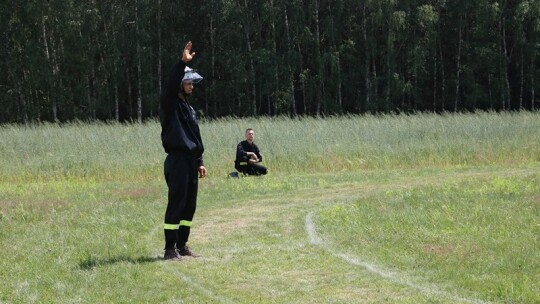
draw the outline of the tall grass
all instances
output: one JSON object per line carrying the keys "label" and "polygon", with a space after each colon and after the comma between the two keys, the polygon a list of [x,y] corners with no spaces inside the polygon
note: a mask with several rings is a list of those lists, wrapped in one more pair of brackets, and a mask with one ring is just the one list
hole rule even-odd
{"label": "tall grass", "polygon": [[[433,114],[330,117],[322,119],[309,117],[293,118],[227,118],[201,122],[201,130],[206,149],[204,157],[206,165],[213,175],[223,175],[232,170],[236,144],[244,138],[244,130],[250,126],[256,130],[256,141],[261,149],[265,163],[273,173],[313,172],[367,169],[422,167],[442,167],[492,165],[507,163],[526,164],[540,161],[540,113],[523,112],[507,113],[486,113],[472,114],[453,114],[437,115]],[[28,127],[5,125],[0,127],[0,165],[3,176],[39,176],[57,177],[72,176],[117,177],[128,171],[132,175],[153,176],[160,174],[164,154],[160,140],[160,125],[156,120],[141,124],[97,123],[41,124]]]}
{"label": "tall grass", "polygon": [[492,113],[436,115],[432,114],[423,114],[411,116],[397,115],[331,117],[324,119],[311,118],[290,119],[286,118],[241,120],[222,120],[204,124],[211,157],[218,155],[222,159],[230,159],[233,155],[232,151],[237,140],[242,139],[244,127],[255,127],[257,140],[271,167],[278,171],[291,172],[304,172],[337,171],[353,169],[368,169],[431,166],[446,166],[491,165],[510,161],[523,164],[540,161],[540,113]]}

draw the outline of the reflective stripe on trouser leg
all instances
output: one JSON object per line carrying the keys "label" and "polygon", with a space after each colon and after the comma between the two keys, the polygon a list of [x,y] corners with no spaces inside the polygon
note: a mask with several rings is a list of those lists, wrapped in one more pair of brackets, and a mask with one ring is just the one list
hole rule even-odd
{"label": "reflective stripe on trouser leg", "polygon": [[183,220],[181,221],[180,222],[179,226],[184,226],[191,227],[192,225],[192,221]]}
{"label": "reflective stripe on trouser leg", "polygon": [[177,237],[180,224],[169,224],[165,223],[164,226],[165,246],[164,250],[172,249],[174,248],[177,241],[178,237]]}
{"label": "reflective stripe on trouser leg", "polygon": [[167,230],[175,230],[179,229],[180,226],[184,226],[191,227],[192,225],[192,221],[183,220],[178,224],[169,224],[165,223],[164,225],[164,229]]}
{"label": "reflective stripe on trouser leg", "polygon": [[164,225],[164,229],[167,230],[177,230],[179,228],[180,224],[169,224],[165,223]]}

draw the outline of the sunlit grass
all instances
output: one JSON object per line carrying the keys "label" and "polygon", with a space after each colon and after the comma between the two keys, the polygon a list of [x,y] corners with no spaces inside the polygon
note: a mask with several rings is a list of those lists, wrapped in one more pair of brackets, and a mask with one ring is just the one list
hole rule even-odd
{"label": "sunlit grass", "polygon": [[444,282],[459,286],[461,290],[482,291],[484,298],[497,301],[532,303],[540,301],[540,205],[540,174],[518,178],[505,178],[497,177],[486,180],[476,178],[458,182],[448,182],[441,186],[420,187],[407,190],[388,191],[383,195],[360,200],[353,204],[332,206],[321,211],[318,215],[320,232],[339,250],[357,255],[370,262],[384,265],[393,271],[405,273],[410,277],[430,277],[429,282]]}
{"label": "sunlit grass", "polygon": [[[190,244],[205,257],[174,264],[161,261],[163,242],[162,222],[167,191],[162,176],[164,153],[159,139],[160,123],[131,124],[101,123],[44,124],[28,127],[9,125],[0,127],[0,201],[0,303],[389,303],[464,303],[488,301],[534,303],[538,298],[539,175],[540,149],[540,116],[536,112],[441,115],[328,117],[324,119],[300,118],[219,119],[200,123],[206,148],[205,161],[211,176],[200,181],[199,199]],[[236,145],[247,127],[253,127],[270,175],[259,178],[229,179]],[[413,287],[338,258],[343,252],[376,264],[417,285]],[[305,228],[306,215],[313,214],[317,231],[327,242],[321,245],[311,243]],[[425,286],[445,293],[426,292]]]}

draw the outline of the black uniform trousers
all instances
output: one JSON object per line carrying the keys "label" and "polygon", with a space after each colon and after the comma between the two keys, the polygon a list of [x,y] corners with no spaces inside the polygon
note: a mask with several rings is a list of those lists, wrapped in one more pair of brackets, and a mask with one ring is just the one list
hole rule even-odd
{"label": "black uniform trousers", "polygon": [[261,165],[254,163],[256,164],[250,164],[243,162],[236,165],[235,164],[235,169],[241,173],[242,173],[246,175],[266,175],[267,173],[267,168]]}
{"label": "black uniform trousers", "polygon": [[168,188],[168,203],[165,215],[164,227],[165,239],[165,249],[182,248],[187,242],[189,237],[192,220],[196,209],[196,205],[198,186],[198,160],[189,153],[169,153],[166,158],[164,164],[164,170],[165,178]]}

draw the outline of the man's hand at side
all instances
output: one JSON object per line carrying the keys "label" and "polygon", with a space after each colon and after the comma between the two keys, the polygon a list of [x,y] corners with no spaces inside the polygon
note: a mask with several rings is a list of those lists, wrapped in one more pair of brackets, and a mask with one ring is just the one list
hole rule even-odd
{"label": "man's hand at side", "polygon": [[199,174],[199,178],[203,178],[207,176],[207,169],[203,166],[199,166],[198,170]]}

